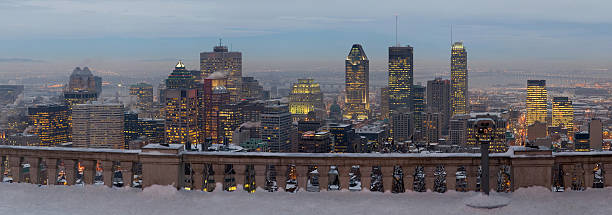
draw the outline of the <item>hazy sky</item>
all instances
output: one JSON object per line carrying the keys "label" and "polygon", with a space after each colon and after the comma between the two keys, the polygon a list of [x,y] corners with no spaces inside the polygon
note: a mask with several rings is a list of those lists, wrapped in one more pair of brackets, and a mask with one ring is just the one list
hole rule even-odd
{"label": "hazy sky", "polygon": [[1,0],[0,8],[0,72],[21,72],[48,73],[70,71],[76,66],[92,66],[98,71],[125,74],[147,71],[168,71],[176,59],[184,59],[188,67],[196,69],[200,51],[211,50],[220,37],[235,50],[243,51],[245,73],[270,70],[341,70],[345,56],[353,43],[362,43],[374,69],[385,69],[387,47],[394,44],[395,15],[399,15],[399,40],[402,45],[408,44],[415,47],[415,67],[448,67],[451,23],[454,30],[454,39],[463,41],[467,45],[471,68],[496,69],[544,69],[556,70],[588,68],[610,68],[612,44],[612,0],[516,0],[508,1],[486,0],[460,1],[454,0],[416,1],[309,0],[305,1],[278,0],[208,1],[191,0],[169,1],[86,0],[74,1],[37,0]]}

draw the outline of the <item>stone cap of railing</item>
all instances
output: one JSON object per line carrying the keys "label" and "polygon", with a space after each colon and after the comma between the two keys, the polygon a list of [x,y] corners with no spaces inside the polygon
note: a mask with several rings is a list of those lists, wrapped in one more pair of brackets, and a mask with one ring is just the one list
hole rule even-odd
{"label": "stone cap of railing", "polygon": [[552,157],[552,150],[546,149],[542,149],[526,147],[518,146],[514,146],[510,148],[512,150],[514,157]]}
{"label": "stone cap of railing", "polygon": [[149,144],[143,147],[142,146],[142,150],[141,154],[148,155],[177,155],[181,153],[184,149],[184,146],[181,144],[170,144],[166,146],[159,144]]}

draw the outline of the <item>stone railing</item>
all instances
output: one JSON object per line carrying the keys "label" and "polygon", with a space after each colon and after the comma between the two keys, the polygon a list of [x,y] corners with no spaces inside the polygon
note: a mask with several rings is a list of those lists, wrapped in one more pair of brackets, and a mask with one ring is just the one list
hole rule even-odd
{"label": "stone railing", "polygon": [[[36,147],[0,146],[0,155],[8,164],[14,182],[27,182],[41,184],[55,184],[59,165],[63,166],[67,185],[75,184],[77,165],[83,172],[82,176],[84,184],[92,184],[97,163],[104,170],[118,169],[112,165],[119,165],[124,184],[132,186],[134,166],[141,166],[142,187],[146,187],[156,184],[207,191],[218,190],[243,190],[251,191],[255,188],[264,188],[269,189],[271,184],[279,190],[290,187],[288,182],[301,190],[313,191],[312,184],[318,184],[317,189],[347,189],[351,190],[368,189],[382,185],[379,191],[416,190],[414,191],[478,190],[480,154],[474,153],[391,154],[336,154],[201,152],[183,151],[182,145],[172,145],[168,147],[152,144],[140,150],[120,150]],[[507,153],[490,154],[490,185],[492,190],[512,191],[520,187],[539,186],[555,189],[554,187],[570,188],[612,186],[612,152],[579,152],[557,153],[517,148],[512,148]],[[103,181],[105,185],[112,186],[113,171],[104,171]],[[29,182],[19,176],[25,163],[29,164]],[[39,176],[42,162],[46,168],[46,183]],[[4,176],[5,166],[3,161],[2,173]]]}

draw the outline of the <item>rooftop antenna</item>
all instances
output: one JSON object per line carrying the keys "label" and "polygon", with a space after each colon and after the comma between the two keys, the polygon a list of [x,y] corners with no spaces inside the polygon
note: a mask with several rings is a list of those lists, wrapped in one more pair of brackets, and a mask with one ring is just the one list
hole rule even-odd
{"label": "rooftop antenna", "polygon": [[395,33],[396,47],[399,47],[398,36],[398,15],[396,15],[395,18]]}
{"label": "rooftop antenna", "polygon": [[451,23],[450,30],[450,41],[451,39],[450,43],[451,41],[451,47],[453,44],[453,27]]}
{"label": "rooftop antenna", "polygon": [[219,46],[222,46],[222,38],[219,38]]}

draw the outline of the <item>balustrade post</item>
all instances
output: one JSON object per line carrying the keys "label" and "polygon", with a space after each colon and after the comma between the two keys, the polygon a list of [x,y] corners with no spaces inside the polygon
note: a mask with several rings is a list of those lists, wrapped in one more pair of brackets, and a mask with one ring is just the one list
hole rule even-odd
{"label": "balustrade post", "polygon": [[434,190],[435,178],[434,174],[436,167],[437,166],[424,166],[425,180],[425,184],[426,190],[431,191],[433,191]]}
{"label": "balustrade post", "polygon": [[18,156],[9,156],[9,165],[12,177],[14,183],[17,183],[22,182],[21,175],[21,158]]}
{"label": "balustrade post", "polygon": [[329,165],[319,165],[318,164],[317,169],[319,173],[319,184],[320,190],[327,190],[328,186],[329,180],[328,174],[330,167]]}
{"label": "balustrade post", "polygon": [[254,164],[255,174],[255,183],[258,188],[265,189],[266,181],[266,171],[267,165],[265,164],[256,164],[255,166]]}
{"label": "balustrade post", "polygon": [[30,176],[30,183],[35,184],[39,184],[41,183],[39,177],[40,170],[39,166],[40,166],[39,158],[37,157],[26,157],[25,159],[26,161],[30,166],[29,172]]}
{"label": "balustrade post", "polygon": [[607,187],[612,186],[612,163],[602,163],[602,167],[605,174],[604,177],[604,186]]}
{"label": "balustrade post", "polygon": [[66,185],[74,185],[76,176],[75,178],[76,161],[74,160],[65,159],[63,161],[65,169],[65,173]]}
{"label": "balustrade post", "polygon": [[94,183],[93,178],[94,180],[94,175],[96,171],[96,165],[97,161],[89,160],[81,160],[80,162],[82,167],[84,167],[83,178],[83,183],[86,184],[92,184]]}
{"label": "balustrade post", "polygon": [[406,191],[413,191],[414,189],[414,183],[413,185],[414,179],[414,175],[416,166],[412,165],[403,165],[402,168],[404,174],[403,178],[404,182],[404,186]]}
{"label": "balustrade post", "polygon": [[103,170],[103,180],[105,185],[109,187],[112,187],[113,183],[113,171],[112,169],[113,165],[113,161],[108,161],[104,160],[106,161],[101,161],[102,166]]}
{"label": "balustrade post", "polygon": [[204,164],[197,164],[191,163],[191,167],[194,172],[193,177],[194,190],[202,191],[203,189],[203,180]]}
{"label": "balustrade post", "polygon": [[44,158],[46,166],[47,166],[47,185],[56,185],[57,179],[57,159],[53,158]]}
{"label": "balustrade post", "polygon": [[351,168],[351,165],[339,165],[337,166],[338,170],[338,178],[340,182],[340,189],[343,190],[347,190],[349,189],[350,181],[349,173]]}
{"label": "balustrade post", "polygon": [[372,166],[366,165],[360,165],[359,168],[361,176],[361,180],[362,190],[365,190],[370,191],[371,179],[372,170]]}
{"label": "balustrade post", "polygon": [[478,165],[469,165],[464,167],[466,167],[467,180],[468,188],[469,191],[475,191],[476,189],[477,182],[478,178]]}
{"label": "balustrade post", "polygon": [[454,192],[456,189],[456,173],[458,169],[458,166],[450,165],[446,165],[444,166],[446,173],[446,181],[447,191],[453,190]]}
{"label": "balustrade post", "polygon": [[243,188],[245,181],[246,174],[245,173],[246,168],[245,164],[233,164],[233,168],[235,172],[234,178],[235,177],[236,186],[237,190],[243,190]]}
{"label": "balustrade post", "polygon": [[381,168],[383,183],[384,192],[391,192],[392,188],[393,180],[393,173],[394,167],[392,166],[381,166]]}
{"label": "balustrade post", "polygon": [[129,161],[123,161],[119,164],[121,165],[121,169],[123,180],[123,186],[126,187],[132,187],[133,177],[133,162]]}
{"label": "balustrade post", "polygon": [[300,190],[305,191],[307,186],[308,168],[308,166],[306,165],[297,165],[296,168],[297,178],[297,182],[300,189]]}
{"label": "balustrade post", "polygon": [[225,178],[225,164],[212,164],[213,169],[214,173],[215,186],[215,191],[224,191],[223,186]]}
{"label": "balustrade post", "polygon": [[593,187],[594,177],[593,171],[595,164],[593,163],[585,163],[583,165],[585,181],[585,188],[591,188]]}
{"label": "balustrade post", "polygon": [[287,178],[287,170],[288,166],[285,164],[281,164],[283,165],[275,165],[276,173],[276,178],[277,184],[279,188],[279,191],[285,191]]}

